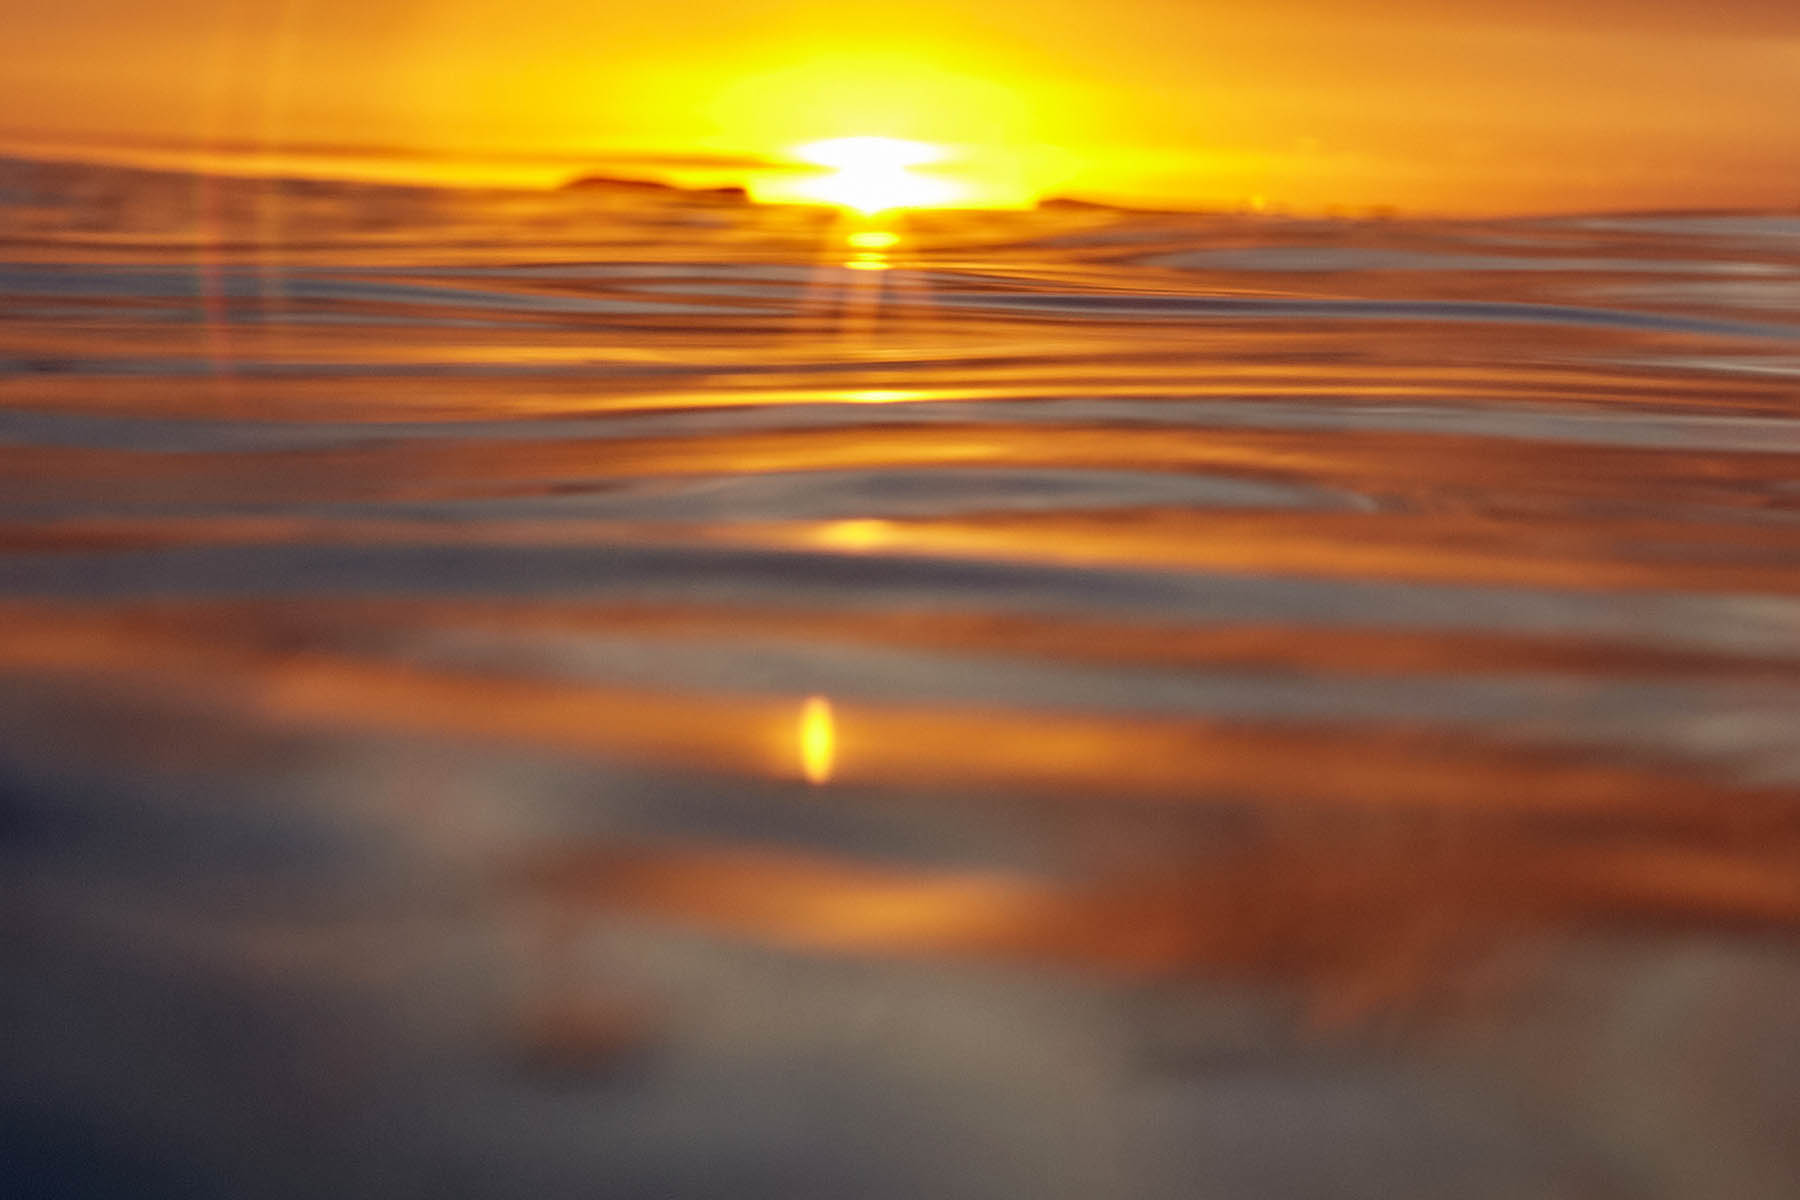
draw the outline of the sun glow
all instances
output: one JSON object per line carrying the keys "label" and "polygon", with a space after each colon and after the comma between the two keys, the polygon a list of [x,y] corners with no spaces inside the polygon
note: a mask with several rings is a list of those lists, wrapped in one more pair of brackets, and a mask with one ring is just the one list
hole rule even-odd
{"label": "sun glow", "polygon": [[811,203],[832,205],[867,216],[902,209],[954,207],[973,199],[970,187],[958,181],[915,169],[942,162],[950,156],[945,149],[925,143],[887,137],[861,136],[831,139],[802,145],[793,151],[794,159],[822,170],[795,174],[785,179],[769,181],[757,191],[757,199],[781,203]]}

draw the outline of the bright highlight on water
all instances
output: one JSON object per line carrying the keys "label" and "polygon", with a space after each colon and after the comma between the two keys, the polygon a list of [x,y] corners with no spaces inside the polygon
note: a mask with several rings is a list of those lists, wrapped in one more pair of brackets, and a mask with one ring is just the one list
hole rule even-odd
{"label": "bright highlight on water", "polygon": [[814,695],[803,702],[799,719],[798,735],[799,755],[803,777],[811,784],[818,785],[829,782],[833,774],[836,758],[836,731],[833,710],[828,699]]}

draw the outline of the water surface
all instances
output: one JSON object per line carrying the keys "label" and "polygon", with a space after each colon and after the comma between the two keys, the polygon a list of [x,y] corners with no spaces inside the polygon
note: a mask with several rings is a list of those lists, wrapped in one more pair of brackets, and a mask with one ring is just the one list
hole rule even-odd
{"label": "water surface", "polygon": [[638,187],[486,192],[203,177],[12,160],[0,162],[0,834],[17,928],[4,988],[18,1019],[6,1120],[45,1146],[51,1171],[222,1195],[1786,1196],[1795,1174],[1800,918],[1800,217],[1687,214],[1448,222],[1140,213],[1060,203],[1032,213],[910,214],[890,251],[855,250],[830,214]]}

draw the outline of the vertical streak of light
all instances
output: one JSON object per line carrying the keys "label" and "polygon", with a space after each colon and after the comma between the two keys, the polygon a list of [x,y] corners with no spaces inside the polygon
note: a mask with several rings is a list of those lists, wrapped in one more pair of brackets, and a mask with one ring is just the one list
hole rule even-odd
{"label": "vertical streak of light", "polygon": [[798,748],[802,773],[807,782],[814,785],[824,784],[831,779],[835,767],[836,749],[835,721],[830,702],[824,697],[815,695],[807,698],[802,705],[798,726]]}
{"label": "vertical streak of light", "polygon": [[[202,158],[202,165],[196,167],[197,275],[200,289],[207,350],[216,384],[227,392],[232,378],[228,298],[225,285],[222,200],[215,176]],[[229,89],[241,47],[235,19],[242,12],[239,3],[221,3],[201,92],[203,108],[198,115],[197,144],[203,154],[221,140]]]}
{"label": "vertical streak of light", "polygon": [[[302,9],[307,0],[280,0],[269,39],[258,113],[262,151],[266,161],[272,162],[286,140],[288,110],[293,90]],[[282,255],[284,185],[277,174],[272,171],[262,182],[257,199],[257,227],[256,244],[261,296],[265,314],[282,315],[285,301]],[[287,329],[285,321],[267,320],[264,328],[280,331],[284,337]]]}
{"label": "vertical streak of light", "polygon": [[198,243],[196,270],[199,282],[207,352],[215,380],[222,385],[228,383],[232,375],[228,304],[219,229],[222,220],[216,179],[203,167],[196,170],[196,199],[201,228]]}
{"label": "vertical streak of light", "polygon": [[[883,276],[891,264],[886,250],[900,241],[887,222],[874,223],[845,210],[823,241],[821,255],[796,303],[796,340],[814,346],[819,324],[828,325],[840,344],[855,350],[867,345],[878,324],[888,285]],[[878,249],[866,238],[880,238]]]}
{"label": "vertical streak of light", "polygon": [[885,274],[888,266],[885,254],[860,254],[840,265],[847,274],[843,294],[842,313],[839,330],[840,340],[859,344],[868,342],[876,328],[886,292]]}

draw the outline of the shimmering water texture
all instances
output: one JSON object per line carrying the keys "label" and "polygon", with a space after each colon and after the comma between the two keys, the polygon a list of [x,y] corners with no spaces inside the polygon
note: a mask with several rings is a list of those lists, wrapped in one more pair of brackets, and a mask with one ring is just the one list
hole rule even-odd
{"label": "shimmering water texture", "polygon": [[0,842],[4,857],[7,1126],[54,1177],[136,1195],[462,1197],[1789,1197],[1800,1172],[1800,823],[1800,217],[1673,215],[1446,222],[1152,214],[1056,203],[1033,213],[915,214],[869,229],[819,211],[605,182],[543,194],[243,180],[12,161],[0,165]]}

